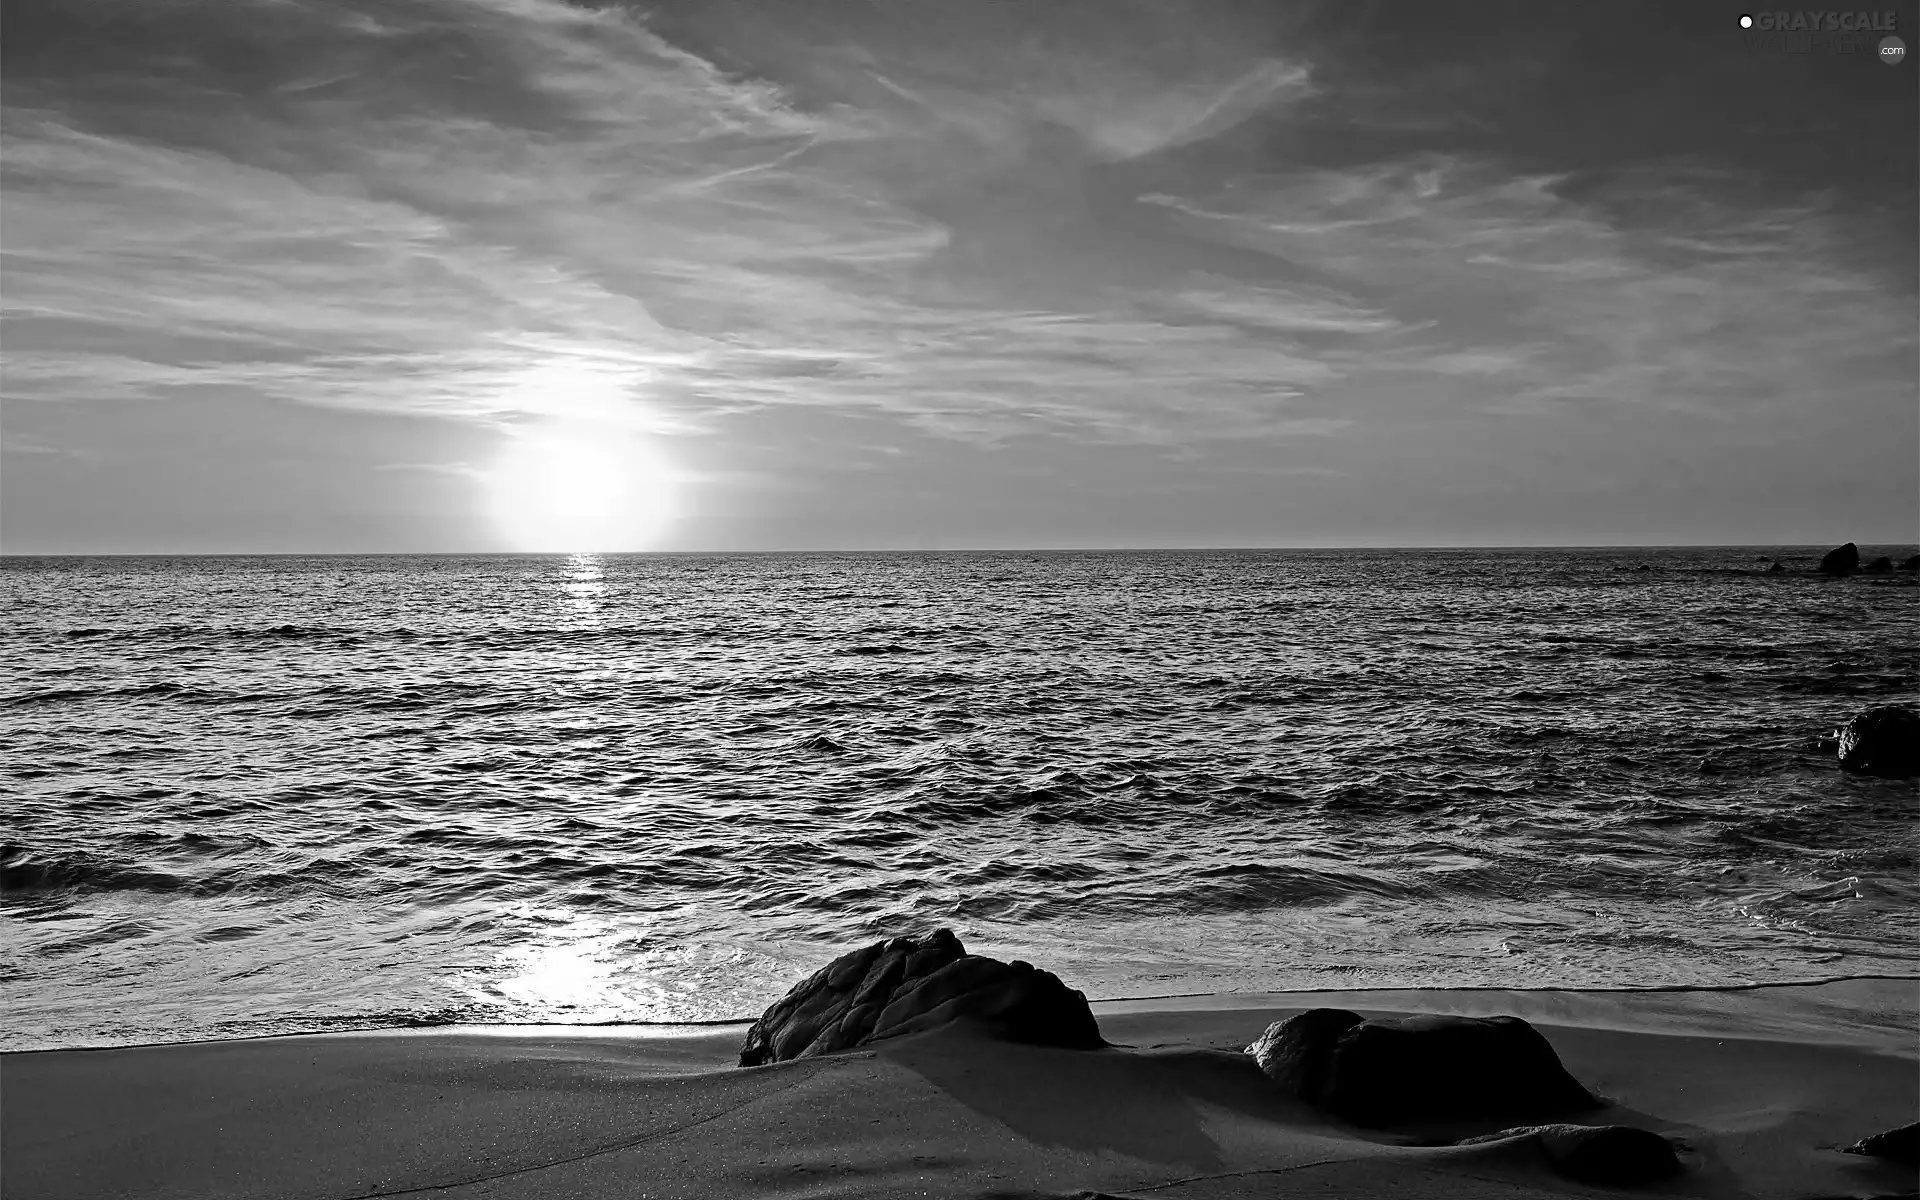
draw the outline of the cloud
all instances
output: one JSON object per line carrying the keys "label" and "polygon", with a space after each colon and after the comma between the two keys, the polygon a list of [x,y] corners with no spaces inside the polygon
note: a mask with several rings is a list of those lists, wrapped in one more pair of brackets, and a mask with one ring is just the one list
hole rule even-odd
{"label": "cloud", "polygon": [[428,462],[384,462],[373,464],[373,470],[388,472],[415,473],[467,480],[485,479],[490,473],[487,468],[464,462],[436,463]]}
{"label": "cloud", "polygon": [[[1148,197],[1220,240],[1303,266],[1355,296],[1389,297],[1374,306],[1348,299],[1323,319],[1330,331],[1394,333],[1358,352],[1335,349],[1321,355],[1342,377],[1385,372],[1482,378],[1491,389],[1472,410],[1547,413],[1564,401],[1635,405],[1653,410],[1731,418],[1830,387],[1835,369],[1898,384],[1898,356],[1915,345],[1911,300],[1863,261],[1851,261],[1848,216],[1817,194],[1759,209],[1729,197],[1739,181],[1683,163],[1660,163],[1616,176],[1606,192],[1580,191],[1569,176],[1514,176],[1494,163],[1424,156],[1402,161],[1277,175],[1229,197]],[[1287,298],[1264,301],[1275,324],[1308,328],[1321,308]],[[1218,313],[1259,318],[1261,301],[1201,299]]]}
{"label": "cloud", "polygon": [[1308,66],[1277,59],[1263,59],[1238,76],[1217,85],[1174,89],[1140,88],[1133,79],[1043,99],[1035,107],[1043,115],[1080,130],[1102,157],[1118,160],[1132,159],[1218,135],[1276,104],[1303,100],[1313,93]]}
{"label": "cloud", "polygon": [[1314,332],[1359,334],[1389,332],[1401,327],[1401,323],[1388,314],[1330,295],[1316,295],[1280,288],[1242,287],[1189,289],[1177,294],[1176,301],[1203,318],[1240,324],[1257,330],[1281,332]]}
{"label": "cloud", "polygon": [[32,455],[59,455],[70,453],[41,439],[28,435],[21,435],[8,432],[0,435],[0,452],[25,456]]}

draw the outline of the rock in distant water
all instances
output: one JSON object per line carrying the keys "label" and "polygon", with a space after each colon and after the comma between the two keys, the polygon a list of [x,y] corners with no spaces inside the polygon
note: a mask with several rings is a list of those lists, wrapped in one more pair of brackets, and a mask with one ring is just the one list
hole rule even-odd
{"label": "rock in distant water", "polygon": [[1894,569],[1894,564],[1889,556],[1880,556],[1864,565],[1861,570],[1868,573],[1891,573]]}
{"label": "rock in distant water", "polygon": [[1850,575],[1859,569],[1860,561],[1856,544],[1850,542],[1842,546],[1830,551],[1823,557],[1819,567],[1820,572],[1831,575]]}
{"label": "rock in distant water", "polygon": [[1786,569],[1779,561],[1774,561],[1771,566],[1767,568],[1767,573],[1783,573]]}
{"label": "rock in distant water", "polygon": [[1097,1048],[1105,1045],[1083,993],[1068,988],[1054,975],[1017,960],[1009,963],[967,953],[950,930],[941,929],[923,938],[894,938],[843,955],[802,982],[771,1007],[750,1028],[738,1062],[742,1067],[838,1052],[881,1039],[929,1029],[960,1019],[971,1019],[1006,1040],[1073,1048]]}
{"label": "rock in distant water", "polygon": [[1905,571],[1920,571],[1920,554],[1916,554],[1905,559],[1899,564],[1899,569]]}
{"label": "rock in distant water", "polygon": [[1865,1138],[1846,1148],[1843,1152],[1887,1159],[1909,1165],[1920,1165],[1920,1123],[1912,1123]]}
{"label": "rock in distant water", "polygon": [[1872,708],[1854,717],[1838,730],[1836,748],[1842,769],[1853,772],[1899,778],[1920,774],[1920,714],[1909,708],[1889,705]]}
{"label": "rock in distant water", "polygon": [[1597,1100],[1564,1069],[1548,1041],[1525,1021],[1515,1017],[1420,1016],[1368,1020],[1346,1010],[1314,1009],[1272,1025],[1247,1050],[1272,1080],[1291,1094],[1361,1125],[1377,1125],[1418,1118],[1459,1118],[1493,1115],[1545,1115],[1597,1107]]}
{"label": "rock in distant water", "polygon": [[1550,1124],[1515,1128],[1458,1141],[1456,1145],[1480,1144],[1518,1137],[1532,1137],[1558,1172],[1577,1181],[1601,1185],[1628,1186],[1659,1181],[1681,1172],[1681,1164],[1671,1142],[1651,1131],[1625,1126],[1589,1126],[1570,1124]]}

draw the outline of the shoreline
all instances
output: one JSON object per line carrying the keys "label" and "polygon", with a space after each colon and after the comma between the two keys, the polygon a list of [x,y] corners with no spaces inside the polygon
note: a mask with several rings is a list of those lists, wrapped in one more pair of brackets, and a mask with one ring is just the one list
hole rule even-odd
{"label": "shoreline", "polygon": [[[1639,987],[1484,987],[1468,985],[1290,989],[1254,992],[1203,992],[1116,997],[1087,1001],[1097,1017],[1104,1012],[1191,1011],[1212,1012],[1312,1006],[1291,1004],[1294,998],[1426,996],[1463,998],[1457,1005],[1444,1004],[1423,1011],[1467,1013],[1472,997],[1512,997],[1515,1015],[1526,1015],[1519,1009],[1539,1007],[1527,1003],[1527,997],[1588,997],[1603,1006],[1607,998],[1709,996],[1855,985],[1866,987],[1907,985],[1920,997],[1920,975],[1867,974],[1826,976],[1813,979],[1717,985],[1658,985]],[[306,1038],[431,1035],[437,1033],[460,1033],[481,1036],[556,1036],[569,1033],[585,1038],[619,1037],[689,1037],[752,1025],[756,1016],[689,1021],[495,1022],[445,1021],[247,1034],[231,1037],[0,1050],[0,1057],[220,1045]]]}
{"label": "shoreline", "polygon": [[1520,1142],[1455,1147],[1434,1142],[1500,1130],[1461,1122],[1371,1130],[1347,1126],[1281,1095],[1241,1049],[1269,1023],[1306,1007],[1349,1007],[1364,1013],[1512,1013],[1535,1023],[1572,1073],[1611,1105],[1583,1121],[1652,1129],[1678,1145],[1686,1172],[1657,1192],[1714,1199],[1886,1195],[1912,1188],[1912,1169],[1839,1151],[1852,1141],[1914,1119],[1920,1104],[1920,979],[1897,978],[1685,992],[1323,991],[1092,1002],[1108,1049],[1064,1050],[992,1041],[953,1025],[824,1057],[738,1069],[741,1026],[428,1026],[79,1050],[20,1051],[2,1055],[7,1200],[126,1196],[361,1198],[419,1194],[450,1197],[1069,1196],[1079,1191],[1199,1198],[1310,1195],[1534,1198],[1595,1195],[1558,1177]]}

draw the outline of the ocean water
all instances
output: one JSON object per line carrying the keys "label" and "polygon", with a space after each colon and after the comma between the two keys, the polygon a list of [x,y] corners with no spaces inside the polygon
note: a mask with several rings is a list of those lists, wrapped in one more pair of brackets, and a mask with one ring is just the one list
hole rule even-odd
{"label": "ocean water", "polygon": [[4,812],[3,1048],[97,1045],[429,1022],[670,1022],[750,1017],[834,953],[884,936],[948,925],[975,951],[1036,961],[1096,998],[1359,986],[1650,987],[1920,973],[1920,820],[1913,784],[1841,775],[1825,735],[1865,706],[1915,700],[1918,589],[1912,575],[1843,579],[1761,574],[1763,553],[1811,564],[1808,549],[0,559],[0,806]]}

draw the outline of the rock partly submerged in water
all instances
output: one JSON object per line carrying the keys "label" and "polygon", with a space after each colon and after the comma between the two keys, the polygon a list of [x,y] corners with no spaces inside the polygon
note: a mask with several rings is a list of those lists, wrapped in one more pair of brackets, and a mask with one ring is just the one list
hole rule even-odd
{"label": "rock partly submerged in water", "polygon": [[1881,1158],[1909,1165],[1920,1165],[1920,1123],[1913,1123],[1870,1136],[1843,1149],[1846,1153]]}
{"label": "rock partly submerged in water", "polygon": [[1380,1125],[1409,1120],[1496,1116],[1535,1117],[1596,1108],[1600,1102],[1565,1070],[1549,1042],[1525,1020],[1509,1016],[1482,1018],[1436,1015],[1370,1020],[1343,1009],[1312,1009],[1272,1025],[1247,1049],[1266,1075],[1293,1096],[1361,1125]]}
{"label": "rock partly submerged in water", "polygon": [[1513,1128],[1496,1133],[1463,1139],[1454,1145],[1481,1144],[1517,1138],[1532,1139],[1558,1173],[1576,1181],[1599,1185],[1628,1186],[1659,1181],[1680,1173],[1682,1165],[1672,1143],[1657,1133],[1629,1126],[1590,1126],[1574,1124],[1548,1124]]}
{"label": "rock partly submerged in water", "polygon": [[1879,556],[1862,566],[1861,570],[1865,573],[1873,573],[1878,574],[1891,573],[1894,569],[1894,564],[1889,556]]}
{"label": "rock partly submerged in water", "polygon": [[1824,554],[1818,569],[1822,573],[1832,575],[1849,575],[1855,573],[1861,567],[1857,544],[1850,542]]}
{"label": "rock partly submerged in water", "polygon": [[1915,554],[1903,560],[1899,565],[1899,570],[1906,571],[1920,571],[1920,554]]}
{"label": "rock partly submerged in water", "polygon": [[1920,773],[1920,714],[1905,706],[1889,705],[1869,709],[1852,718],[1836,732],[1836,746],[1841,769],[1851,772],[1903,779]]}
{"label": "rock partly submerged in water", "polygon": [[923,938],[896,938],[844,954],[796,986],[752,1024],[738,1062],[745,1067],[832,1053],[965,1019],[1005,1040],[1071,1048],[1098,1048],[1105,1045],[1083,993],[1066,987],[1056,976],[1017,960],[1010,963],[968,953],[950,930],[941,929]]}

